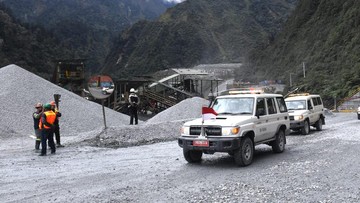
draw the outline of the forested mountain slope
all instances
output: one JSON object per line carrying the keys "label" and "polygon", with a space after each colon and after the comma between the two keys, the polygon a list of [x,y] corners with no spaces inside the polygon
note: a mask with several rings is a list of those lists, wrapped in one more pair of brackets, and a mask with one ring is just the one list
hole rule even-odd
{"label": "forested mountain slope", "polygon": [[138,0],[48,0],[0,0],[11,10],[13,14],[20,22],[25,23],[31,26],[36,26],[40,25],[48,31],[53,33],[55,37],[59,39],[59,43],[72,53],[71,58],[87,58],[86,65],[94,72],[100,69],[109,50],[112,45],[112,39],[116,36],[123,30],[139,20],[146,19],[150,20],[158,17],[169,7],[175,4],[165,2],[162,0],[152,0],[150,1]]}
{"label": "forested mountain slope", "polygon": [[121,34],[107,58],[103,72],[113,75],[116,78],[145,74],[168,68],[191,67],[198,64],[205,63],[221,63],[242,62],[247,53],[255,47],[262,47],[271,41],[279,30],[296,4],[297,0],[272,0],[266,1],[244,0],[188,0],[167,10],[157,21],[153,22],[144,21],[136,23],[132,27]]}
{"label": "forested mountain slope", "polygon": [[[283,31],[266,49],[258,49],[252,52],[245,71],[238,72],[238,79],[258,81],[265,79],[281,79],[289,83],[291,73],[293,83],[295,87],[299,87],[301,91],[305,91],[322,94],[325,99],[330,101],[334,98],[343,98],[347,96],[350,91],[360,86],[360,1],[354,0],[301,0],[298,6],[288,21]],[[306,73],[304,79],[302,62],[305,62],[305,67]]]}
{"label": "forested mountain slope", "polygon": [[58,57],[65,57],[69,55],[66,50],[57,45],[60,44],[55,40],[53,36],[44,30],[38,27],[33,27],[29,28],[16,21],[9,13],[11,12],[6,9],[0,3],[0,67],[2,67],[11,64],[15,64],[20,66],[47,79],[49,79],[54,70],[54,66],[53,61]]}

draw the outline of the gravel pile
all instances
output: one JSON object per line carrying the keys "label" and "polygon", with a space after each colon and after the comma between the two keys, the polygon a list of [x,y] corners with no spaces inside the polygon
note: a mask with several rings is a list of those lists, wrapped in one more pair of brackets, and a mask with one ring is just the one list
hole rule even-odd
{"label": "gravel pile", "polygon": [[33,123],[32,114],[35,110],[34,106],[36,102],[47,103],[52,100],[54,94],[61,94],[60,111],[62,114],[60,125],[62,139],[64,144],[69,145],[87,145],[105,147],[124,147],[170,140],[176,139],[179,135],[180,127],[184,122],[201,116],[201,106],[208,106],[208,101],[204,99],[197,97],[185,100],[155,116],[146,122],[139,122],[139,125],[133,126],[128,125],[130,120],[129,116],[117,112],[110,109],[106,108],[106,119],[108,128],[104,129],[102,110],[101,105],[87,100],[44,79],[15,65],[10,65],[0,69],[0,81],[2,81],[0,88],[0,114],[4,119],[0,119],[0,137],[5,138],[21,137],[33,135]]}
{"label": "gravel pile", "polygon": [[149,124],[159,123],[163,122],[174,121],[188,120],[201,117],[201,110],[202,106],[207,106],[209,105],[209,101],[205,99],[198,97],[192,97],[194,98],[187,99],[179,103],[174,106],[167,109],[161,112],[147,121],[146,123]]}
{"label": "gravel pile", "polygon": [[[35,110],[34,106],[36,102],[47,103],[53,100],[53,94],[61,94],[61,100],[59,105],[62,115],[60,122],[62,137],[78,135],[79,133],[91,131],[104,127],[102,111],[102,106],[96,103],[89,101],[46,80],[16,65],[10,65],[0,69],[0,79],[1,83],[0,90],[0,114],[2,118],[0,121],[1,137],[10,137],[14,134],[30,135],[34,134],[32,114]],[[106,108],[106,117],[108,126],[123,126],[128,124],[129,120],[129,116],[117,112]]]}
{"label": "gravel pile", "polygon": [[108,128],[93,139],[88,139],[86,142],[92,146],[107,147],[112,148],[134,146],[144,144],[149,144],[159,142],[175,140],[180,134],[180,128],[185,122],[192,119],[201,117],[201,107],[209,105],[209,101],[199,97],[193,97],[185,100],[161,112],[141,125],[136,126],[114,127]]}

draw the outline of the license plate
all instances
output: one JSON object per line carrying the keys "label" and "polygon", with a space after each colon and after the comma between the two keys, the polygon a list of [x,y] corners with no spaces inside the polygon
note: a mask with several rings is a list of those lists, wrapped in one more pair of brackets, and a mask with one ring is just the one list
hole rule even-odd
{"label": "license plate", "polygon": [[202,147],[209,147],[209,141],[207,140],[194,140],[193,142],[193,146]]}

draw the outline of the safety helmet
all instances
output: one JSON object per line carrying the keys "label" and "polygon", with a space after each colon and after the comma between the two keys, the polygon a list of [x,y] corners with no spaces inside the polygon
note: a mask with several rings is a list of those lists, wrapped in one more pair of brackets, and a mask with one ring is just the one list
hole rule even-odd
{"label": "safety helmet", "polygon": [[135,89],[133,88],[131,88],[130,91],[130,93],[135,93]]}
{"label": "safety helmet", "polygon": [[50,103],[46,103],[44,106],[45,109],[51,109],[51,104]]}
{"label": "safety helmet", "polygon": [[55,101],[51,101],[50,104],[51,106],[55,106],[56,105]]}
{"label": "safety helmet", "polygon": [[42,108],[43,107],[42,103],[36,103],[35,106],[35,108]]}

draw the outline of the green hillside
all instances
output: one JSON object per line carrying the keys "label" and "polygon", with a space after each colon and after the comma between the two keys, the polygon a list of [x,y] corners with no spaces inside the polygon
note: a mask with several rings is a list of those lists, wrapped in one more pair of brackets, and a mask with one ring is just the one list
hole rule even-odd
{"label": "green hillside", "polygon": [[0,3],[0,67],[2,67],[11,64],[16,64],[49,80],[54,70],[53,60],[57,57],[66,57],[69,53],[60,47],[54,37],[43,29],[36,27],[29,28],[15,21],[13,17],[9,15],[10,11],[6,10]]}
{"label": "green hillside", "polygon": [[[265,49],[258,49],[253,51],[247,62],[246,70],[238,71],[238,79],[247,80],[258,81],[266,79],[280,79],[289,83],[291,73],[294,87],[299,87],[300,91],[304,91],[321,94],[327,102],[329,107],[333,102],[333,98],[341,99],[347,96],[350,91],[360,86],[360,21],[360,1],[352,0],[302,0],[288,21],[282,33]],[[306,75],[304,79],[302,62],[305,62]]]}
{"label": "green hillside", "polygon": [[157,21],[153,22],[144,21],[136,23],[132,27],[121,34],[107,58],[105,65],[102,71],[111,75],[115,78],[127,77],[134,75],[141,75],[168,68],[191,67],[198,64],[205,63],[219,63],[242,62],[249,51],[256,47],[263,46],[271,41],[279,30],[289,14],[295,6],[296,1],[276,0],[263,1],[247,0],[188,0],[166,11]]}
{"label": "green hillside", "polygon": [[98,71],[101,67],[112,44],[112,40],[123,30],[141,19],[155,19],[169,7],[173,6],[173,4],[165,3],[161,0],[151,0],[151,1],[137,0],[45,0],[37,1],[31,0],[0,0],[11,10],[13,14],[20,22],[28,24],[30,26],[38,26],[40,25],[53,34],[59,41],[60,45],[66,48],[71,54],[71,58],[87,58],[87,67],[93,72]]}

